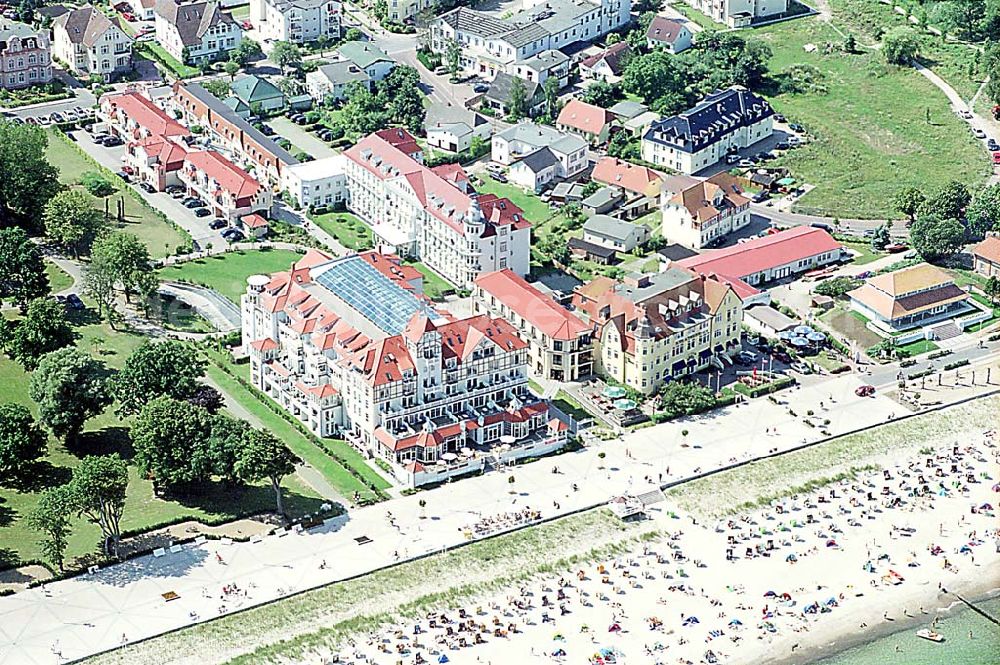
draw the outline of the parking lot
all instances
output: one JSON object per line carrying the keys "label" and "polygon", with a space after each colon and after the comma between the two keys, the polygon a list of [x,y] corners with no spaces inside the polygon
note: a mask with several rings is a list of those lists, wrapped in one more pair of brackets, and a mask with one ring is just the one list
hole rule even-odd
{"label": "parking lot", "polygon": [[[215,248],[224,248],[229,244],[218,230],[214,230],[209,227],[212,217],[198,218],[193,210],[185,207],[180,200],[176,200],[166,193],[148,193],[136,187],[136,191],[152,206],[165,214],[167,218],[188,232],[199,248],[204,249],[209,242]],[[70,133],[86,152],[102,166],[117,173],[121,168],[125,146],[117,146],[109,148],[94,143],[91,134],[82,130],[77,130]]]}

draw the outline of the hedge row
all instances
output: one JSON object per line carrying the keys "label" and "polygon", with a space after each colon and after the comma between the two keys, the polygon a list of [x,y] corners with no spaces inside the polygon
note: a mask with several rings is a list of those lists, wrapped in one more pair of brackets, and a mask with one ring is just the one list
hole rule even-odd
{"label": "hedge row", "polygon": [[786,376],[763,385],[751,388],[742,383],[737,382],[732,388],[737,392],[752,398],[776,392],[789,386],[794,384],[796,380],[792,377]]}

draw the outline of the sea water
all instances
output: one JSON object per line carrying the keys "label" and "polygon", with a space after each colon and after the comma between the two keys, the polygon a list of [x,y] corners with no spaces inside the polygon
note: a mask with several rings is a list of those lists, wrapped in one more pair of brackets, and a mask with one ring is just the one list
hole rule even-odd
{"label": "sea water", "polygon": [[[934,643],[916,636],[917,627],[885,636],[816,662],[818,665],[1000,665],[1000,627],[968,608],[964,609],[939,619],[936,630],[947,639],[942,643]],[[978,603],[976,605],[994,617],[1000,616],[1000,597]],[[973,636],[969,639],[970,630]]]}

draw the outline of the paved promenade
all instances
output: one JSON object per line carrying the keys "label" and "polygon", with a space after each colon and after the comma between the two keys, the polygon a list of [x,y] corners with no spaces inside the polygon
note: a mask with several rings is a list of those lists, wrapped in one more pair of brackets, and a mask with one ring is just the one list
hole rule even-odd
{"label": "paved promenade", "polygon": [[[731,459],[764,456],[774,449],[787,449],[822,435],[789,415],[785,408],[763,398],[716,413],[639,430],[616,440],[514,469],[515,483],[507,483],[507,473],[492,473],[355,511],[325,527],[307,533],[268,537],[258,543],[207,542],[156,558],[150,556],[0,599],[0,665],[66,662],[112,648],[128,648],[128,643],[255,604],[382,567],[396,561],[464,542],[463,527],[480,517],[529,506],[549,517],[605,501],[613,495],[645,486],[645,476],[674,480],[729,463]],[[853,393],[862,380],[850,374],[813,386],[780,393],[801,414],[810,409],[829,420],[832,435],[881,423],[905,411],[888,397],[860,398]],[[219,599],[222,587],[228,583],[250,591],[247,598],[223,604]],[[419,499],[426,499],[426,519],[420,519]],[[163,595],[171,592],[179,597],[168,602]],[[358,537],[371,540],[359,545]]]}

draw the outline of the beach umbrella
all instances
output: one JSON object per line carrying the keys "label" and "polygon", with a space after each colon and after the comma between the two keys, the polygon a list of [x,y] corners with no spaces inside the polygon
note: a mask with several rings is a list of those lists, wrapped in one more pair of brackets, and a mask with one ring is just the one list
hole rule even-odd
{"label": "beach umbrella", "polygon": [[790,341],[791,344],[796,347],[804,347],[809,346],[809,341],[805,337],[797,336],[798,337],[793,337]]}
{"label": "beach umbrella", "polygon": [[769,590],[762,595],[766,598],[773,597],[777,596],[776,592],[773,591],[773,590]]}
{"label": "beach umbrella", "polygon": [[810,326],[804,325],[794,327],[793,332],[798,336],[805,336],[814,331]]}
{"label": "beach umbrella", "polygon": [[564,657],[566,656],[566,652],[564,649],[560,648],[552,652],[552,656],[555,657]]}
{"label": "beach umbrella", "polygon": [[601,648],[599,652],[602,657],[614,656],[615,652],[613,649],[609,648]]}
{"label": "beach umbrella", "polygon": [[816,343],[820,343],[826,341],[826,334],[819,332],[815,331],[806,335],[807,339],[811,342]]}
{"label": "beach umbrella", "polygon": [[553,640],[556,641],[562,641],[565,639],[563,635],[558,633],[554,635]]}
{"label": "beach umbrella", "polygon": [[740,620],[733,618],[729,623],[730,626],[741,626],[742,622]]}
{"label": "beach umbrella", "polygon": [[438,663],[448,663],[449,659],[447,655],[445,654],[441,654],[438,659]]}

